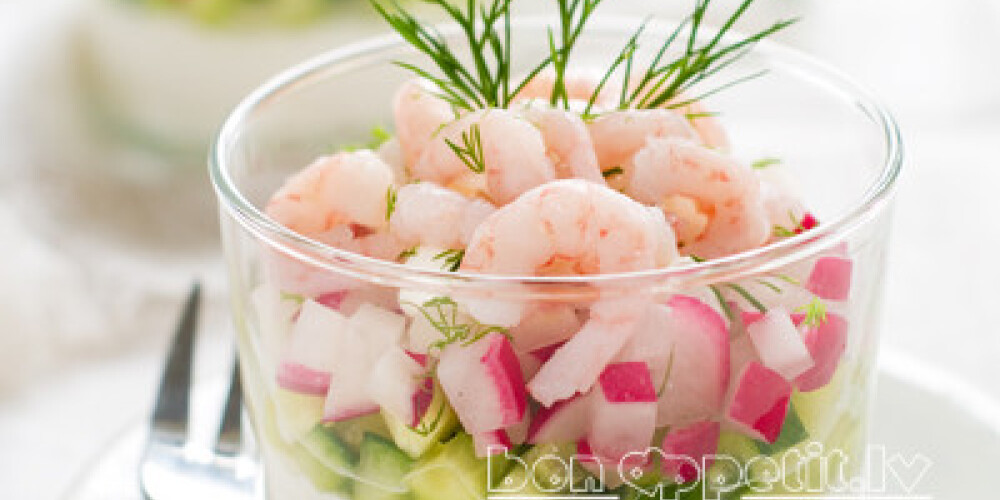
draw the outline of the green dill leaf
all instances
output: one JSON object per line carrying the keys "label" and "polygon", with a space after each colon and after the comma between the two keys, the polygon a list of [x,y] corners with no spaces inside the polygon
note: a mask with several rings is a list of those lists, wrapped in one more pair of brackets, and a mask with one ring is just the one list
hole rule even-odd
{"label": "green dill leaf", "polygon": [[827,322],[827,308],[825,303],[817,297],[814,297],[810,303],[796,309],[796,311],[805,313],[803,324],[811,328],[816,328]]}
{"label": "green dill leaf", "polygon": [[466,166],[475,173],[484,173],[486,168],[480,125],[477,123],[471,126],[469,130],[463,132],[461,136],[461,146],[447,139],[445,141],[447,145]]}
{"label": "green dill leaf", "polygon": [[452,272],[457,272],[460,267],[465,255],[465,250],[456,250],[446,250],[434,256],[431,260],[442,260],[443,262],[442,269]]}
{"label": "green dill leaf", "polygon": [[394,186],[390,186],[387,190],[386,197],[386,221],[389,221],[394,213],[395,212],[398,195],[397,191]]}
{"label": "green dill leaf", "polygon": [[372,150],[376,150],[378,149],[392,138],[391,134],[382,126],[374,126],[370,132],[370,141],[367,143],[366,148]]}
{"label": "green dill leaf", "polygon": [[732,283],[728,283],[724,286],[733,290],[760,312],[766,314],[768,310],[766,306],[750,293],[742,286]]}
{"label": "green dill leaf", "polygon": [[785,451],[806,440],[810,436],[793,404],[789,406],[788,411],[780,433],[778,437],[773,444],[755,440],[755,444],[759,452],[764,455],[772,456]]}
{"label": "green dill leaf", "polygon": [[658,398],[662,396],[666,389],[671,375],[674,363],[676,350],[676,346],[673,346],[669,355],[666,368],[665,373],[660,385],[657,390],[656,394]]}
{"label": "green dill leaf", "polygon": [[796,235],[795,231],[789,229],[775,224],[772,228],[772,234],[776,237],[781,238],[785,238],[792,237]]}
{"label": "green dill leaf", "polygon": [[756,279],[755,282],[761,285],[766,287],[775,293],[783,293],[783,291],[780,287],[775,284],[770,282],[765,279]]}
{"label": "green dill leaf", "polygon": [[620,166],[616,166],[608,169],[602,172],[602,176],[606,179],[610,178],[614,176],[624,174],[624,170]]}
{"label": "green dill leaf", "polygon": [[404,261],[416,255],[418,247],[415,246],[402,251],[397,257],[397,261]]}
{"label": "green dill leaf", "polygon": [[724,314],[731,324],[735,324],[738,319],[736,314],[729,302],[726,299],[719,287],[715,285],[710,285],[709,287],[718,302],[724,313]]}
{"label": "green dill leaf", "polygon": [[285,300],[289,301],[294,302],[300,305],[304,303],[306,299],[303,295],[289,292],[281,291],[280,294],[281,300]]}
{"label": "green dill leaf", "polygon": [[757,170],[762,170],[772,166],[778,165],[782,163],[781,159],[771,157],[767,157],[755,161],[751,164],[751,168]]}

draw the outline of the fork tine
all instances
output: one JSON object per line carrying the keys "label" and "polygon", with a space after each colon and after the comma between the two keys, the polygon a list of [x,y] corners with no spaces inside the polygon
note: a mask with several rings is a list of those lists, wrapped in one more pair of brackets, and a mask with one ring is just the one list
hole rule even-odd
{"label": "fork tine", "polygon": [[151,421],[151,430],[161,438],[182,444],[186,438],[188,418],[189,396],[191,385],[191,368],[193,357],[193,347],[200,305],[201,286],[196,281],[188,297],[168,355]]}
{"label": "fork tine", "polygon": [[239,358],[234,361],[230,387],[220,428],[215,448],[216,453],[222,455],[235,455],[239,453],[241,446],[241,420],[242,398]]}

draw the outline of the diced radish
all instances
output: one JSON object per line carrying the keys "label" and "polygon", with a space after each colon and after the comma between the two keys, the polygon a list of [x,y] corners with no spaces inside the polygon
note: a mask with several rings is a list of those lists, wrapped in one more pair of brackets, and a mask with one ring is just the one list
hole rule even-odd
{"label": "diced radish", "polygon": [[668,325],[663,331],[665,335],[672,337],[674,346],[668,359],[669,369],[664,380],[653,380],[660,393],[657,416],[657,426],[676,426],[707,419],[716,414],[722,409],[729,384],[730,372],[730,350],[728,329],[722,316],[712,308],[695,298],[677,294],[668,301],[671,312]]}
{"label": "diced radish", "polygon": [[338,291],[321,294],[315,300],[319,303],[334,310],[341,310],[341,305],[347,295],[347,291]]}
{"label": "diced radish", "polygon": [[398,292],[394,288],[379,286],[366,286],[345,292],[340,304],[340,310],[346,315],[354,315],[360,307],[365,304],[373,305],[395,313],[402,313],[398,301]]}
{"label": "diced radish", "polygon": [[747,326],[747,332],[753,343],[765,366],[777,372],[789,380],[794,379],[814,366],[813,360],[799,332],[788,313],[782,309],[776,308],[767,312],[762,319]]}
{"label": "diced radish", "polygon": [[346,420],[378,411],[379,405],[371,398],[367,387],[374,361],[368,345],[363,337],[352,330],[336,353],[336,364],[324,408],[323,422],[334,422]]}
{"label": "diced radish", "polygon": [[748,364],[752,362],[761,362],[760,357],[753,343],[748,335],[741,335],[733,340],[730,345],[731,370],[730,371],[730,391],[735,390],[736,382],[746,366]]}
{"label": "diced radish", "polygon": [[532,353],[518,353],[517,356],[522,375],[525,380],[528,380],[536,374],[542,365],[542,361]]}
{"label": "diced radish", "polygon": [[648,369],[644,362],[610,364],[601,375],[597,384],[591,410],[591,421],[586,440],[597,456],[619,459],[631,452],[645,452],[651,441],[655,430],[657,406],[657,398]]}
{"label": "diced radish", "polygon": [[485,458],[489,456],[504,453],[504,451],[512,449],[513,446],[507,434],[503,429],[478,433],[472,435],[476,457]]}
{"label": "diced radish", "polygon": [[590,420],[591,394],[587,394],[560,401],[548,408],[544,407],[540,408],[532,420],[528,431],[527,442],[532,444],[573,442],[583,438],[586,434],[589,427]]}
{"label": "diced radish", "polygon": [[666,478],[675,478],[678,483],[686,483],[701,478],[700,470],[706,470],[712,465],[711,461],[705,462],[705,457],[717,453],[721,431],[721,425],[717,422],[706,421],[693,424],[683,428],[672,430],[666,435],[660,448],[666,457],[673,456],[678,458],[673,459],[665,458],[662,463],[662,472]]}
{"label": "diced radish", "polygon": [[851,289],[852,261],[847,258],[835,256],[826,256],[818,259],[815,264],[806,284],[807,289],[823,299],[838,301],[847,300]]}
{"label": "diced radish", "polygon": [[364,304],[348,319],[349,329],[335,353],[331,382],[324,411],[324,421],[341,421],[377,411],[379,406],[370,395],[368,387],[373,368],[381,355],[391,348],[398,346],[405,327],[405,318],[398,314],[371,304]]}
{"label": "diced radish", "polygon": [[519,352],[529,352],[564,342],[575,334],[581,328],[581,323],[573,307],[568,305],[552,304],[546,305],[542,304],[531,308],[519,324],[510,330],[510,334],[513,339],[515,349]]}
{"label": "diced radish", "polygon": [[323,268],[306,263],[296,258],[277,251],[267,251],[263,257],[265,276],[265,280],[284,292],[301,295],[305,297],[316,297],[325,293],[354,289],[362,285],[360,281],[350,278],[345,274],[335,273]]}
{"label": "diced radish", "polygon": [[444,339],[442,332],[433,326],[429,320],[419,312],[416,316],[413,316],[406,333],[406,344],[410,351],[426,355],[432,348],[433,344]]}
{"label": "diced radish", "polygon": [[[443,261],[435,258],[448,249],[426,246],[416,247],[413,254],[406,259],[405,264],[410,267],[431,271],[442,271]],[[428,301],[437,297],[439,295],[420,289],[399,289],[398,302],[400,307],[405,314],[412,317],[417,317],[421,315],[420,306]]]}
{"label": "diced radish", "polygon": [[409,357],[415,361],[422,367],[426,367],[428,360],[428,355],[407,350],[406,353]]}
{"label": "diced radish", "polygon": [[331,372],[317,371],[305,366],[293,363],[283,363],[278,369],[276,377],[278,386],[289,391],[301,394],[317,396],[325,396],[329,389],[331,377]]}
{"label": "diced radish", "polygon": [[[406,329],[406,318],[402,315],[386,309],[370,304],[362,304],[350,318],[349,322],[351,326],[358,334],[362,336],[373,352],[379,354],[390,346],[399,345]],[[370,358],[374,360],[374,356]]]}
{"label": "diced radish", "polygon": [[577,393],[585,393],[589,391],[603,370],[635,333],[636,326],[648,304],[642,301],[613,300],[596,304],[591,308],[591,317],[579,332],[558,349],[529,383],[529,390],[533,397],[544,406],[548,407],[556,402],[570,397]]}
{"label": "diced radish", "polygon": [[811,213],[806,213],[803,217],[795,231],[796,234],[800,234],[804,232],[812,229],[818,226],[819,222],[817,218]]}
{"label": "diced radish", "polygon": [[471,345],[452,344],[442,353],[437,369],[438,379],[460,421],[467,431],[474,434],[503,428],[518,423],[525,414],[527,400],[523,378],[517,358],[507,337],[500,334],[491,334]]}
{"label": "diced radish", "polygon": [[460,301],[470,315],[481,323],[488,325],[493,325],[508,328],[514,327],[521,322],[524,316],[525,303],[517,301],[510,301],[495,299],[464,298]]}
{"label": "diced radish", "polygon": [[763,319],[766,314],[755,310],[745,310],[740,312],[741,321],[744,327],[747,327]]}
{"label": "diced radish", "polygon": [[776,372],[756,362],[752,362],[745,367],[737,383],[737,387],[732,396],[726,412],[727,419],[741,432],[755,439],[774,444],[782,429],[788,409],[792,390],[791,384]]}
{"label": "diced radish", "polygon": [[[626,460],[622,457],[612,458],[600,456],[586,439],[582,439],[577,442],[577,454],[573,459],[586,470],[596,477],[601,478],[606,488],[614,489],[624,484],[623,473],[633,479],[637,476],[650,472],[653,463],[651,455],[647,453],[641,454],[637,453],[630,455]],[[647,452],[648,448],[644,447],[640,452]]]}
{"label": "diced radish", "polygon": [[312,300],[306,300],[302,306],[292,331],[291,338],[283,363],[298,365],[320,372],[332,373],[337,365],[335,356],[350,333],[350,324],[343,315]]}
{"label": "diced radish", "polygon": [[535,357],[539,362],[544,363],[548,361],[554,354],[563,344],[554,344],[531,352],[531,355]]}
{"label": "diced radish", "polygon": [[383,354],[375,365],[368,383],[368,392],[371,397],[381,408],[403,422],[407,422],[412,427],[418,426],[430,405],[433,394],[433,381],[428,377],[422,377],[425,370],[420,363],[400,348],[393,346]]}
{"label": "diced radish", "polygon": [[619,361],[640,361],[645,362],[650,372],[651,378],[656,382],[664,379],[674,346],[675,336],[665,333],[671,329],[671,310],[667,305],[656,304],[649,307],[639,323],[633,336],[615,358]]}
{"label": "diced radish", "polygon": [[814,391],[827,385],[834,375],[846,348],[848,324],[844,318],[834,313],[827,313],[826,320],[817,327],[809,328],[805,331],[804,342],[815,362],[815,367],[796,378],[795,383],[799,390],[805,392]]}

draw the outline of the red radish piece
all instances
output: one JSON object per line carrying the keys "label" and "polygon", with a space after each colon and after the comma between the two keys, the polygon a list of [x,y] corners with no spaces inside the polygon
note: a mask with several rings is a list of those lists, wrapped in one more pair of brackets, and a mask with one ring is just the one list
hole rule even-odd
{"label": "red radish piece", "polygon": [[669,371],[664,380],[653,380],[660,393],[657,416],[657,427],[682,425],[707,419],[717,414],[723,407],[730,380],[730,350],[728,329],[722,316],[711,307],[693,297],[677,295],[669,300],[668,305],[671,310],[669,325],[663,333],[672,337],[674,347],[669,359]]}
{"label": "red radish piece", "polygon": [[805,344],[815,362],[815,366],[795,379],[795,384],[801,392],[810,392],[821,388],[827,385],[834,375],[846,348],[848,325],[847,321],[839,315],[832,313],[827,313],[825,322],[816,327],[811,327],[806,330],[804,338]]}
{"label": "red radish piece", "polygon": [[326,396],[330,385],[331,376],[330,372],[317,371],[305,366],[292,363],[283,363],[279,368],[276,376],[277,380],[278,386],[286,390],[300,394],[319,396]]}
{"label": "red radish piece", "polygon": [[478,458],[483,458],[502,453],[513,448],[511,441],[507,434],[504,430],[487,431],[482,433],[477,433],[472,435],[475,453]]}
{"label": "red radish piece", "polygon": [[746,327],[747,333],[751,339],[764,365],[780,374],[788,380],[792,380],[814,367],[814,362],[799,332],[788,313],[784,309],[774,308],[767,312],[762,319],[753,323]]}
{"label": "red radish piece", "polygon": [[822,299],[841,301],[847,300],[851,287],[852,263],[851,259],[835,256],[820,257],[816,262],[806,284],[807,289]]}
{"label": "red radish piece", "polygon": [[744,369],[738,380],[736,388],[726,411],[726,417],[739,431],[755,439],[773,444],[780,434],[788,410],[792,389],[792,385],[779,374],[756,362],[751,362]]}
{"label": "red radish piece", "polygon": [[544,407],[540,408],[532,420],[528,431],[527,442],[533,444],[574,442],[586,436],[590,421],[591,394],[578,395],[570,399],[560,401],[548,408]]}
{"label": "red radish piece", "polygon": [[616,361],[640,361],[645,362],[649,369],[651,377],[654,383],[663,381],[674,350],[675,337],[667,333],[671,327],[671,310],[667,305],[655,304],[648,308],[642,319],[636,327],[636,332],[616,357]]}
{"label": "red radish piece", "polygon": [[529,352],[564,342],[575,334],[580,329],[582,325],[573,307],[566,305],[539,305],[529,309],[522,321],[509,332],[513,340],[515,349],[519,352]]}
{"label": "red radish piece", "polygon": [[372,371],[368,384],[369,395],[384,411],[413,427],[417,427],[430,406],[434,391],[433,382],[429,377],[423,376],[425,370],[422,365],[401,349],[397,347],[392,347],[379,358]]}
{"label": "red radish piece", "polygon": [[662,471],[665,477],[674,478],[681,484],[696,480],[701,477],[700,470],[706,470],[712,465],[712,461],[706,461],[704,457],[716,454],[718,448],[722,425],[717,422],[704,421],[682,428],[670,431],[665,437],[661,446],[661,451],[667,456],[679,457],[675,459],[664,459],[662,463]]}
{"label": "red radish piece", "polygon": [[428,355],[420,353],[407,350],[406,353],[409,357],[415,361],[422,367],[426,367],[428,360]]}
{"label": "red radish piece", "polygon": [[344,300],[347,295],[347,291],[336,291],[322,294],[315,299],[315,301],[331,309],[339,311]]}
{"label": "red radish piece", "polygon": [[645,452],[652,439],[655,429],[657,406],[657,396],[646,364],[642,362],[628,362],[609,365],[601,375],[597,384],[591,410],[591,421],[586,440],[596,455],[617,460],[632,452]]}
{"label": "red radish piece", "polygon": [[463,426],[471,434],[501,429],[516,424],[523,418],[527,404],[525,386],[517,358],[507,337],[500,334],[490,334],[471,345],[451,344],[441,355],[437,370],[439,382]]}
{"label": "red radish piece", "polygon": [[538,402],[547,407],[551,406],[556,402],[590,390],[604,369],[634,334],[638,323],[649,303],[637,300],[613,300],[595,304],[591,310],[591,317],[579,332],[558,349],[529,383],[529,391]]}
{"label": "red radish piece", "polygon": [[795,234],[800,234],[804,232],[812,229],[818,226],[819,222],[817,218],[811,213],[806,213],[803,217],[795,231]]}
{"label": "red radish piece", "polygon": [[350,326],[348,320],[343,315],[312,300],[306,300],[302,306],[292,331],[289,345],[284,357],[283,364],[296,365],[320,372],[332,373],[337,365],[336,354],[350,334]]}

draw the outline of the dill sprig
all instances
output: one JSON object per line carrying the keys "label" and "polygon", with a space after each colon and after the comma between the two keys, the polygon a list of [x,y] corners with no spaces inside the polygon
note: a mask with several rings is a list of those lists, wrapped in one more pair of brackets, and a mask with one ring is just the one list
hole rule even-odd
{"label": "dill sprig", "polygon": [[569,65],[570,57],[583,30],[593,13],[604,0],[556,0],[560,22],[559,41],[557,45],[555,30],[548,28],[548,38],[550,53],[548,60],[554,71],[553,86],[549,103],[554,107],[561,105],[565,109],[570,109],[569,94],[566,84],[566,75]]}
{"label": "dill sprig", "polygon": [[792,237],[807,230],[804,224],[804,220],[797,218],[793,211],[788,211],[788,215],[792,223],[792,227],[791,229],[778,225],[773,225],[772,232],[775,237],[783,238]]}
{"label": "dill sprig", "polygon": [[474,319],[466,318],[460,315],[459,306],[451,297],[435,297],[419,305],[411,303],[406,304],[417,309],[434,329],[439,332],[443,338],[431,344],[431,348],[440,351],[453,344],[468,346],[495,332],[509,337],[508,329],[498,326],[482,324]]}
{"label": "dill sprig", "polygon": [[395,0],[387,2],[391,7],[384,6],[377,0],[369,0],[377,13],[408,43],[431,60],[437,68],[439,76],[412,64],[397,61],[396,64],[432,82],[440,91],[440,96],[457,109],[471,110],[488,107],[505,108],[526,83],[551,63],[548,58],[533,69],[518,86],[511,87],[511,0],[495,0],[480,6],[477,0],[466,0],[464,7],[453,5],[450,0],[424,0],[444,11],[446,15],[460,27],[473,63],[467,67],[438,31],[417,19]]}
{"label": "dill sprig", "polygon": [[462,144],[459,145],[448,139],[445,139],[446,144],[469,169],[476,173],[482,173],[486,170],[484,149],[482,141],[481,129],[478,123],[472,125],[469,130],[462,132],[461,137]]}
{"label": "dill sprig", "polygon": [[[712,0],[696,0],[692,13],[669,34],[636,84],[632,86],[632,73],[638,36],[646,26],[641,26],[619,55],[619,59],[609,68],[606,79],[620,66],[624,65],[622,97],[619,104],[621,109],[650,109],[664,107],[676,108],[685,106],[736,85],[763,75],[764,71],[747,75],[714,88],[694,97],[678,102],[677,98],[747,55],[754,45],[761,40],[794,24],[799,19],[789,19],[776,22],[763,30],[731,43],[722,41],[755,0],[743,0],[708,42],[701,43],[699,35]],[[677,41],[684,39],[684,44],[679,56],[667,61],[667,54]]]}
{"label": "dill sprig", "polygon": [[390,220],[395,211],[398,198],[398,194],[396,189],[392,186],[387,188],[386,199],[386,221]]}
{"label": "dill sprig", "polygon": [[826,305],[822,300],[815,296],[810,303],[796,309],[797,312],[805,312],[805,317],[802,323],[808,327],[815,328],[827,322],[827,310]]}
{"label": "dill sprig", "polygon": [[765,157],[767,158],[762,158],[755,161],[751,164],[751,168],[755,170],[762,170],[772,166],[778,165],[782,163],[782,159],[771,157]]}
{"label": "dill sprig", "polygon": [[401,252],[397,257],[397,261],[404,261],[412,257],[417,254],[418,247],[414,246],[406,249]]}
{"label": "dill sprig", "polygon": [[452,249],[450,250],[446,250],[434,256],[431,260],[439,260],[443,261],[442,269],[452,272],[457,272],[460,267],[465,255],[465,250],[456,250]]}
{"label": "dill sprig", "polygon": [[606,179],[610,178],[615,176],[624,174],[623,168],[619,166],[616,166],[603,171],[602,172],[602,176]]}

